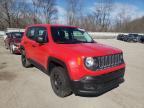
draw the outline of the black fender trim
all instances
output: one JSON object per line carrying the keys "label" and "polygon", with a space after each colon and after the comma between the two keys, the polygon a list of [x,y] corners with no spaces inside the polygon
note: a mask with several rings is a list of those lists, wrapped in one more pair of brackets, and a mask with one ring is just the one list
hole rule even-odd
{"label": "black fender trim", "polygon": [[66,73],[70,81],[71,81],[71,79],[69,75],[68,69],[66,65],[66,63],[61,60],[54,57],[51,57],[51,55],[48,59],[48,65],[47,63],[48,67],[47,65],[48,69],[47,69],[49,76],[50,74],[50,67],[49,67],[51,62],[55,63],[63,67],[66,71]]}
{"label": "black fender trim", "polygon": [[44,69],[46,68],[42,66],[42,65],[31,59],[28,59],[30,62],[32,64],[37,68],[46,74],[48,74],[46,69]]}
{"label": "black fender trim", "polygon": [[50,75],[50,67],[49,66],[51,62],[56,63],[60,66],[61,66],[67,71],[65,71],[68,78],[69,82],[72,92],[73,92],[74,88],[73,90],[73,84],[69,74],[69,72],[65,62],[63,62],[63,61],[53,57],[49,57],[48,60],[48,64],[47,68],[48,66],[47,72],[48,70],[48,75]]}
{"label": "black fender trim", "polygon": [[63,67],[68,71],[67,68],[66,64],[61,60],[58,59],[53,57],[49,57],[48,60],[48,65],[47,63],[48,71],[49,75],[50,73],[50,67],[49,66],[51,62],[55,63]]}

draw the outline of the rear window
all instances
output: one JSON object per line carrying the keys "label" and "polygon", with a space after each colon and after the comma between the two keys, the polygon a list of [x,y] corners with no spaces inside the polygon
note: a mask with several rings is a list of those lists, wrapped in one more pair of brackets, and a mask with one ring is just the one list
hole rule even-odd
{"label": "rear window", "polygon": [[13,38],[22,38],[24,33],[22,32],[16,32],[12,33]]}

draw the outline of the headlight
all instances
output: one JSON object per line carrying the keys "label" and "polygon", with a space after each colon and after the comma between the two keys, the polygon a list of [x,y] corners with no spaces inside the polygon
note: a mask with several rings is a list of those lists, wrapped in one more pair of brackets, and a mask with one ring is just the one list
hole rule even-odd
{"label": "headlight", "polygon": [[93,69],[94,63],[94,59],[91,57],[87,57],[85,60],[85,65],[86,67],[91,69],[92,67]]}

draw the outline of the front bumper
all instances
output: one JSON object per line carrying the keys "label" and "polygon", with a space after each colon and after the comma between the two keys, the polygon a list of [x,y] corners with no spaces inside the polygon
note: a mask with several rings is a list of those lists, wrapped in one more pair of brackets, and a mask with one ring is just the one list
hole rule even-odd
{"label": "front bumper", "polygon": [[14,49],[14,53],[19,54],[21,54],[19,47],[18,49]]}
{"label": "front bumper", "polygon": [[13,49],[14,53],[18,54],[22,53],[20,51],[20,46],[19,45],[17,46],[13,46]]}
{"label": "front bumper", "polygon": [[118,87],[120,83],[124,82],[124,78],[125,68],[122,68],[122,69],[106,74],[104,74],[99,76],[91,77],[93,76],[88,76],[78,81],[72,81],[72,86],[73,92],[76,94],[74,95],[87,96],[98,96],[113,89],[114,88]]}

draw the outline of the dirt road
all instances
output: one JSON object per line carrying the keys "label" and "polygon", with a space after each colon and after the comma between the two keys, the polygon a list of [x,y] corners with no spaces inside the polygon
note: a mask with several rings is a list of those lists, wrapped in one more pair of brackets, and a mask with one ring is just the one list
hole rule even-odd
{"label": "dirt road", "polygon": [[125,77],[126,82],[119,86],[120,87],[113,90],[101,96],[91,98],[74,96],[74,95],[70,96],[66,98],[60,98],[56,96],[52,90],[49,77],[36,68],[31,68],[27,69],[23,68],[21,64],[20,55],[11,55],[8,50],[5,49],[3,45],[2,40],[0,40],[0,108],[144,108],[144,53],[144,44],[136,43],[129,43],[118,41],[113,39],[109,39],[107,40],[96,40],[99,42],[103,43],[108,44],[115,47],[120,48],[124,51],[124,56],[127,67]]}

